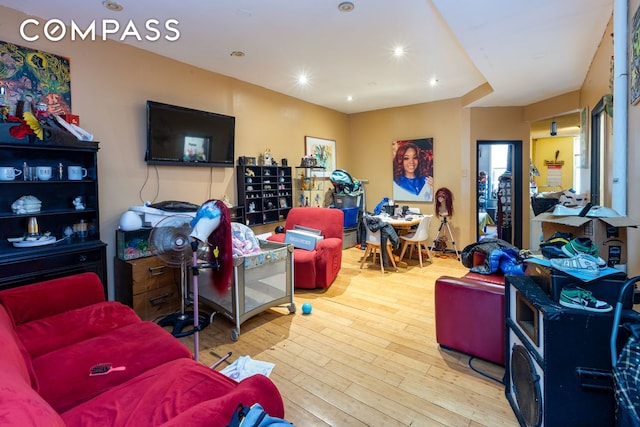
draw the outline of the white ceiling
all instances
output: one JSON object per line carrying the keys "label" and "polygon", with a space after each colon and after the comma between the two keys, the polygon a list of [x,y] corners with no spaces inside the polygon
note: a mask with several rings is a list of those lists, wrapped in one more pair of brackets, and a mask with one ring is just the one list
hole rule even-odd
{"label": "white ceiling", "polygon": [[[116,19],[123,29],[131,19],[143,37],[148,34],[143,25],[149,19],[178,19],[180,38],[176,41],[140,41],[130,37],[123,41],[149,51],[345,113],[352,113],[460,97],[487,82],[494,91],[471,105],[476,106],[521,106],[579,89],[612,14],[614,0],[352,0],[356,9],[347,13],[338,11],[339,0],[185,0],[176,3],[164,0],[118,0],[125,10],[118,12],[107,11],[100,0],[0,0],[0,4],[46,20],[56,18],[70,24],[71,20],[84,29],[92,20]],[[308,75],[310,84],[303,88],[296,83],[296,77],[301,71]],[[406,47],[406,56],[395,58],[391,52],[398,44]],[[231,51],[244,51],[245,57],[230,56]],[[428,85],[431,78],[439,80],[435,88]],[[109,38],[120,38],[122,31]]]}

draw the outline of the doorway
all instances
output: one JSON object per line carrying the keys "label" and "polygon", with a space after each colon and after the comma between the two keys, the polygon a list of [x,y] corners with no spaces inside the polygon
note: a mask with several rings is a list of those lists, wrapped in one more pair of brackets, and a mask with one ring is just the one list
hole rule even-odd
{"label": "doorway", "polygon": [[476,174],[477,178],[476,207],[476,233],[477,241],[489,238],[498,238],[506,241],[519,248],[522,248],[522,207],[523,203],[522,184],[522,141],[505,141],[477,140],[477,155]]}
{"label": "doorway", "polygon": [[606,172],[604,159],[606,158],[607,135],[608,134],[605,98],[602,98],[593,109],[591,116],[591,161],[590,168],[591,172],[590,189],[590,202],[594,205],[601,205],[605,202],[604,198],[605,182],[604,180]]}

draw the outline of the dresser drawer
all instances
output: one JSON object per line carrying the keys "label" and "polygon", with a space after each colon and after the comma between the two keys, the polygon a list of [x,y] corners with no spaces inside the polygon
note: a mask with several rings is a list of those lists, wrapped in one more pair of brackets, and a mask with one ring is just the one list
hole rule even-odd
{"label": "dresser drawer", "polygon": [[140,317],[144,320],[155,320],[159,317],[179,311],[181,302],[179,288],[174,284],[165,286],[142,293],[133,295],[133,308]]}
{"label": "dresser drawer", "polygon": [[181,269],[169,266],[157,256],[152,256],[125,261],[114,256],[114,266],[115,280],[114,293],[115,299],[133,308],[140,317],[145,320],[153,320],[160,316],[172,313],[180,310],[181,300],[181,280],[180,275]]}
{"label": "dresser drawer", "polygon": [[135,295],[162,288],[169,286],[180,287],[180,269],[169,266],[156,256],[127,261],[132,267],[131,273],[132,277],[132,293]]}

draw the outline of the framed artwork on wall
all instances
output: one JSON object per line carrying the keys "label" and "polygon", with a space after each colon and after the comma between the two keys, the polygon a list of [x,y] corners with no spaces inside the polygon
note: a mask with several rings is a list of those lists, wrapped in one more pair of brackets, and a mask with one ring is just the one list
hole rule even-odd
{"label": "framed artwork on wall", "polygon": [[433,138],[420,138],[422,139],[402,140],[394,141],[392,145],[392,166],[393,180],[392,184],[394,201],[402,201],[433,202],[433,165],[434,161],[433,150]]}
{"label": "framed artwork on wall", "polygon": [[630,102],[632,105],[636,105],[640,99],[640,8],[638,8],[633,16],[630,34],[631,39],[629,45],[631,48],[630,62],[629,66],[630,78]]}
{"label": "framed artwork on wall", "polygon": [[305,152],[306,156],[310,156],[316,159],[316,166],[320,167],[324,167],[324,170],[311,170],[311,176],[320,177],[330,177],[331,173],[336,169],[336,141],[309,136],[305,136]]}
{"label": "framed artwork on wall", "polygon": [[5,88],[5,102],[9,108],[11,114],[15,114],[16,104],[20,101],[31,102],[34,106],[39,104],[46,105],[47,111],[56,114],[66,114],[71,113],[70,64],[69,59],[49,53],[36,50],[16,45],[8,42],[0,41],[0,86]]}

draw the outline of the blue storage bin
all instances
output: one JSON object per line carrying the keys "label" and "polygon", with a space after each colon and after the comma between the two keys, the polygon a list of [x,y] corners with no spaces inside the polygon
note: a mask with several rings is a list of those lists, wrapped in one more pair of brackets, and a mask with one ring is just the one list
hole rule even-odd
{"label": "blue storage bin", "polygon": [[344,226],[345,228],[349,227],[353,227],[357,224],[359,207],[350,207],[348,208],[340,208],[343,212],[344,216]]}

